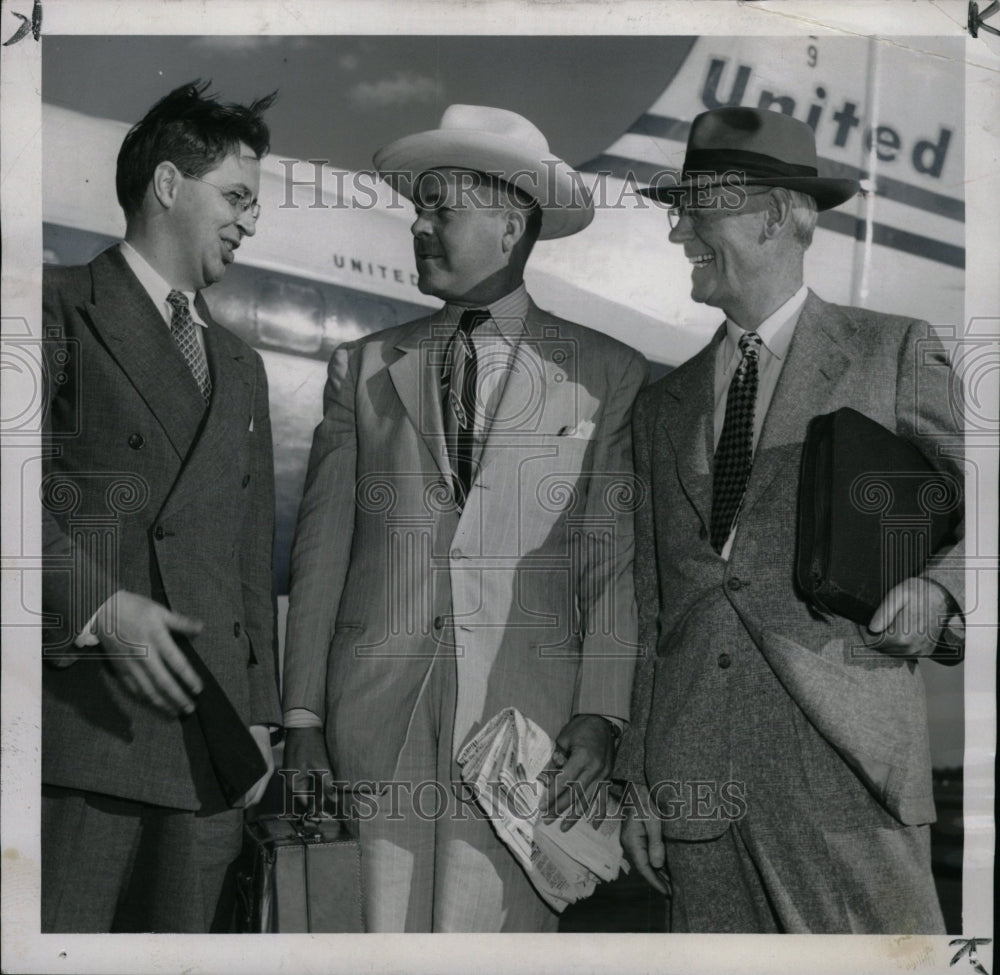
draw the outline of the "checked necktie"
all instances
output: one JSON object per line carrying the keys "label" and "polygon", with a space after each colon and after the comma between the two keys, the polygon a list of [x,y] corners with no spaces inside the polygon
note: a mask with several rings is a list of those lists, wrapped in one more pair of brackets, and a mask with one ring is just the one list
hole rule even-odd
{"label": "checked necktie", "polygon": [[731,382],[728,393],[723,428],[714,458],[713,497],[711,520],[711,543],[716,552],[722,551],[740,507],[750,473],[753,454],[753,436],[755,405],[758,381],[758,359],[762,340],[756,332],[745,333],[738,342],[742,357]]}
{"label": "checked necktie", "polygon": [[451,343],[449,360],[451,368],[445,379],[445,410],[450,458],[454,475],[456,500],[462,505],[472,485],[475,454],[474,435],[478,373],[477,354],[472,338],[474,329],[490,318],[489,312],[479,309],[468,309],[462,313],[459,324]]}
{"label": "checked necktie", "polygon": [[166,298],[173,310],[170,326],[170,331],[201,391],[206,403],[211,401],[212,385],[206,358],[197,336],[197,326],[194,322],[190,313],[187,296],[177,290],[171,290]]}

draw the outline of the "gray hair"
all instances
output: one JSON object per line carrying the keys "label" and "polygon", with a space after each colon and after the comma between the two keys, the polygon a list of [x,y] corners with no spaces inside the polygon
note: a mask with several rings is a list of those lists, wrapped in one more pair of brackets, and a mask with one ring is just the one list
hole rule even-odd
{"label": "gray hair", "polygon": [[818,217],[818,208],[816,199],[812,195],[796,190],[789,190],[792,207],[791,216],[794,239],[806,250],[811,244]]}

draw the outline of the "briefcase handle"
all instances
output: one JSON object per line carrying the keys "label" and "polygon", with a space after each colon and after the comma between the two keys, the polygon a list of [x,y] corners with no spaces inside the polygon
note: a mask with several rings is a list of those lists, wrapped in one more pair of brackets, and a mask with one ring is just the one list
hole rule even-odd
{"label": "briefcase handle", "polygon": [[299,816],[292,824],[298,838],[305,844],[312,842],[320,842],[324,839],[322,833],[319,827],[320,817],[314,814],[307,812],[303,812]]}

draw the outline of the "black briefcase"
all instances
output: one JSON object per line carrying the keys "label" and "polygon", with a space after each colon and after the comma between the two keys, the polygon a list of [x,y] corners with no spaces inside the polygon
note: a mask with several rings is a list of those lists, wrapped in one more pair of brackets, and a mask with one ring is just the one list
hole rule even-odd
{"label": "black briefcase", "polygon": [[846,408],[810,420],[803,452],[798,507],[796,582],[803,595],[821,610],[867,625],[887,592],[904,579],[920,574],[930,557],[951,538],[962,511],[963,493],[960,479],[935,469],[915,446],[854,409]]}
{"label": "black briefcase", "polygon": [[241,931],[245,933],[360,933],[364,931],[361,894],[360,852],[358,842],[343,831],[337,820],[267,815],[246,823],[243,865],[237,877]]}

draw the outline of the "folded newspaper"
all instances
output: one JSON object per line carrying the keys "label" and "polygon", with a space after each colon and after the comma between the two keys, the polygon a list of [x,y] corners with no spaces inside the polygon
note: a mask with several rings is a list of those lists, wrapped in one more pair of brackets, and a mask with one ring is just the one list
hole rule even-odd
{"label": "folded newspaper", "polygon": [[621,869],[629,870],[622,853],[618,804],[609,796],[606,817],[598,830],[583,816],[565,833],[560,826],[572,809],[551,823],[544,823],[537,807],[545,786],[537,777],[549,764],[555,746],[545,731],[514,708],[506,708],[491,719],[457,756],[464,782],[472,789],[478,803],[489,816],[500,838],[512,850],[541,896],[559,913],[569,904],[591,895],[598,882],[614,880]]}

